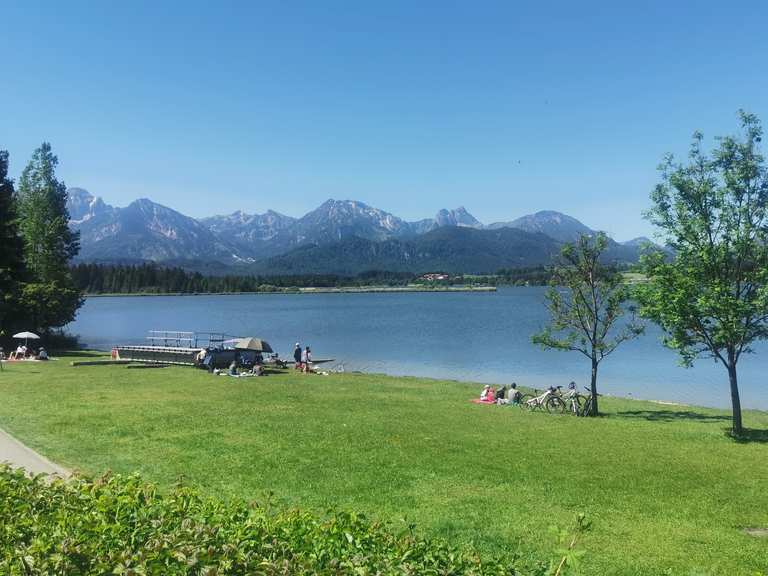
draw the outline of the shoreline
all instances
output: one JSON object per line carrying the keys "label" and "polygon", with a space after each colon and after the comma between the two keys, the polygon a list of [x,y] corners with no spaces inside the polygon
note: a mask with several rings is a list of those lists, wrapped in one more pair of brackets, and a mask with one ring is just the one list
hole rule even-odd
{"label": "shoreline", "polygon": [[184,292],[150,293],[146,292],[136,293],[110,293],[84,294],[84,298],[119,297],[209,296],[273,295],[337,294],[393,293],[468,293],[472,292],[487,293],[497,292],[497,286],[474,286],[423,287],[413,286],[394,287],[380,286],[372,286],[370,287],[313,287],[294,289],[279,289],[272,291],[231,292]]}
{"label": "shoreline", "polygon": [[[436,382],[452,382],[460,385],[481,387],[487,384],[496,387],[501,386],[505,383],[483,380],[466,380],[446,377],[372,371],[356,370],[350,370],[343,373],[349,375],[377,376],[389,379],[412,379]],[[682,401],[668,400],[638,396],[631,393],[627,394],[601,393],[601,396],[618,400],[651,403],[662,407],[667,406],[688,409],[699,409],[719,411],[730,413],[730,406],[716,406],[699,404]],[[82,353],[97,353],[109,357],[109,351],[96,348],[88,348],[64,351],[64,356],[75,355]],[[545,390],[545,386],[540,386],[522,383],[520,387],[529,391],[541,393]],[[750,412],[768,414],[768,408],[742,407],[744,412]],[[57,360],[60,358],[51,358]]]}

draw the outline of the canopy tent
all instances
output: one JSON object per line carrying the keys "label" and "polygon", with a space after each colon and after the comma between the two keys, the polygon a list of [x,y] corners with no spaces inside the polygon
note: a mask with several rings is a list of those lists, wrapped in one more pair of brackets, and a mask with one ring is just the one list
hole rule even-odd
{"label": "canopy tent", "polygon": [[273,353],[273,350],[269,343],[261,339],[252,337],[250,338],[244,338],[236,341],[234,346],[236,350],[251,350],[259,352]]}

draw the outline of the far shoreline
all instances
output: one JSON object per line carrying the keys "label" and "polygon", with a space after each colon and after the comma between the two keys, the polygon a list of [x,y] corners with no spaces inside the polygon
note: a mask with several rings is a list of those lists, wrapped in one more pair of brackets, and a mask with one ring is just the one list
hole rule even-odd
{"label": "far shoreline", "polygon": [[496,286],[458,286],[436,287],[388,287],[381,286],[377,287],[340,287],[336,288],[314,287],[268,291],[228,292],[178,292],[156,293],[147,292],[129,293],[85,293],[84,298],[119,297],[191,296],[228,296],[251,295],[295,295],[318,294],[354,294],[377,293],[468,293],[472,292],[489,293],[498,291]]}

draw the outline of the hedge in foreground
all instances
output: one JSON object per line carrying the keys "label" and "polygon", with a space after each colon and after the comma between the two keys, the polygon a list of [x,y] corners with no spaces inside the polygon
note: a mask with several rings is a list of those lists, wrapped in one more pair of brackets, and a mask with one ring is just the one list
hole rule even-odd
{"label": "hedge in foreground", "polygon": [[95,481],[81,479],[48,481],[44,477],[28,478],[20,471],[0,465],[0,573],[14,575],[89,575],[94,574],[141,575],[145,574],[214,576],[227,574],[298,575],[310,574],[375,575],[489,575],[546,574],[552,569],[543,564],[521,571],[518,560],[483,560],[475,551],[416,535],[411,528],[399,534],[388,525],[370,521],[355,513],[333,513],[323,518],[301,511],[272,511],[240,501],[227,502],[203,496],[191,488],[180,487],[165,495],[136,476],[107,475]]}

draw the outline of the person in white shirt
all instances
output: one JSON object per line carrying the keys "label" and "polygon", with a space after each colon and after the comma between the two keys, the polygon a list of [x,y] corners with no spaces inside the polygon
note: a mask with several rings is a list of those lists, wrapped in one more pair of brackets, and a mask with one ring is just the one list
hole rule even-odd
{"label": "person in white shirt", "polygon": [[301,358],[303,370],[306,374],[312,371],[311,365],[312,357],[310,349],[308,345],[302,352]]}

